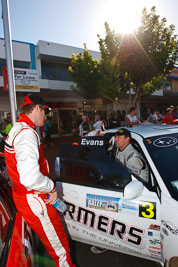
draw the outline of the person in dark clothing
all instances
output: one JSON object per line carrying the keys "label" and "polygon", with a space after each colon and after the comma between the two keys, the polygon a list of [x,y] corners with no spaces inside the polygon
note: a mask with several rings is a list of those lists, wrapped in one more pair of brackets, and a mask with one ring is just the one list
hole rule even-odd
{"label": "person in dark clothing", "polygon": [[108,125],[109,123],[108,128],[111,129],[116,128],[120,126],[120,124],[117,118],[117,115],[115,111],[114,110],[111,114],[111,116],[109,120],[109,121]]}
{"label": "person in dark clothing", "polygon": [[55,147],[54,146],[51,136],[51,122],[49,117],[48,116],[44,126],[45,136],[45,143],[44,141],[45,145],[45,147],[46,149],[49,144],[51,147]]}
{"label": "person in dark clothing", "polygon": [[79,136],[81,136],[81,137],[86,135],[87,133],[91,131],[91,127],[89,123],[88,121],[87,123],[87,118],[84,114],[84,116],[82,116],[82,121],[79,126]]}

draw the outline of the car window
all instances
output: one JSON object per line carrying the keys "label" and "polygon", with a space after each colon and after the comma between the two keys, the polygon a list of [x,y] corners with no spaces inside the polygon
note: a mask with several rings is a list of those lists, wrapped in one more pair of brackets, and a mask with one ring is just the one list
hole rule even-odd
{"label": "car window", "polygon": [[[135,172],[130,168],[129,167],[130,164],[128,164],[125,163],[126,161],[123,162],[123,165],[130,170],[134,176],[135,176],[142,182],[146,185],[147,183],[149,186],[150,180],[150,175],[149,166],[147,161],[140,146],[137,141],[131,138],[131,140],[130,142],[136,153],[132,156],[139,160],[139,166],[141,166],[139,174]],[[106,138],[108,146],[106,147],[108,155],[114,158],[115,158],[118,152],[118,148],[115,145],[115,138],[113,134],[114,133],[107,133]],[[130,162],[134,163],[130,157],[128,162]],[[135,166],[131,166],[133,167]],[[137,160],[136,161],[137,163]],[[132,165],[134,164],[131,164]],[[134,171],[134,168],[133,169]]]}
{"label": "car window", "polygon": [[132,139],[131,138],[131,143],[135,150],[137,151],[142,162],[142,166],[141,173],[137,176],[139,176],[140,180],[146,184],[150,184],[150,168],[147,160],[139,144],[136,140]]}
{"label": "car window", "polygon": [[[129,171],[117,160],[113,158],[106,153],[105,140],[92,137],[93,138],[85,138],[83,142],[78,145],[62,145],[60,149],[61,180],[66,182],[71,183],[93,187],[97,187],[112,190],[123,190],[126,184],[128,184],[131,180],[131,176]],[[94,141],[90,144],[85,142],[87,140]],[[98,144],[104,144],[102,145],[96,145],[96,140],[100,140]]]}

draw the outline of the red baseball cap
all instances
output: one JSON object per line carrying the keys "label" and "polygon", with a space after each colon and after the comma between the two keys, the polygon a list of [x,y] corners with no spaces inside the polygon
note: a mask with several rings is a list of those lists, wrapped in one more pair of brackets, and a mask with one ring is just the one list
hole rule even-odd
{"label": "red baseball cap", "polygon": [[52,109],[47,105],[46,105],[44,100],[41,96],[37,95],[27,94],[29,95],[26,95],[22,102],[21,107],[24,107],[25,105],[34,104],[38,104],[43,106],[45,110],[46,113],[50,111]]}
{"label": "red baseball cap", "polygon": [[41,96],[37,95],[28,94],[24,99],[21,106],[22,107],[29,104],[40,104],[44,106],[45,105],[45,101],[44,100]]}

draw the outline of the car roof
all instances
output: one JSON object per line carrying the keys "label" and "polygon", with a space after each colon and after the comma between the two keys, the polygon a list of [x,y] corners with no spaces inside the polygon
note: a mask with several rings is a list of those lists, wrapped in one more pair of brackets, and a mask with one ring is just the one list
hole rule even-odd
{"label": "car roof", "polygon": [[133,133],[137,134],[145,138],[156,136],[165,135],[171,134],[178,133],[178,126],[176,125],[158,125],[152,124],[154,125],[142,125],[130,127],[120,127],[113,129],[109,129],[103,132],[106,133],[113,133],[117,131],[118,129],[123,128],[127,129],[128,130],[132,133]]}

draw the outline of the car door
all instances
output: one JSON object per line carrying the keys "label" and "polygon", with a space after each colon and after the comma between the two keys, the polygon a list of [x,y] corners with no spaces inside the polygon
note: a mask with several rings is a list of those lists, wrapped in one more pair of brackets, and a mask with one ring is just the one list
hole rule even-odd
{"label": "car door", "polygon": [[59,195],[63,197],[68,206],[68,210],[64,214],[65,221],[70,235],[73,239],[117,251],[151,259],[161,260],[160,235],[160,217],[159,213],[160,207],[159,199],[156,192],[152,190],[151,186],[144,183],[142,194],[134,199],[124,199],[124,190],[130,184],[132,180],[138,181],[141,179],[133,174],[109,153],[106,148],[106,141],[104,137],[88,137],[81,139],[80,144],[72,145],[62,145],[60,152],[60,178],[57,184],[57,188]]}

